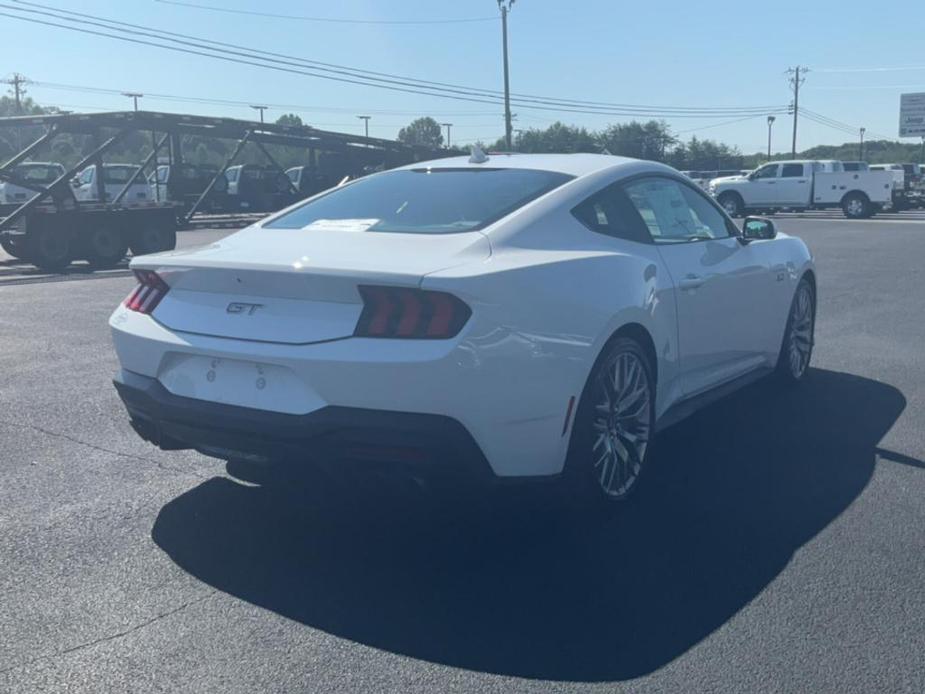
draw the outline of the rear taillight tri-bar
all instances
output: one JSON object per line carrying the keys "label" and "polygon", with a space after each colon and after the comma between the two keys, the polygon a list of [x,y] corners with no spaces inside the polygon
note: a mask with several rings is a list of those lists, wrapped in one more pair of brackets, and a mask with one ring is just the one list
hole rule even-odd
{"label": "rear taillight tri-bar", "polygon": [[138,269],[133,272],[139,283],[135,290],[125,299],[124,304],[130,310],[145,314],[151,314],[169,290],[169,286],[155,271]]}
{"label": "rear taillight tri-bar", "polygon": [[354,335],[364,337],[419,339],[448,339],[458,334],[471,315],[471,309],[462,301],[449,293],[408,288],[362,285],[359,289],[364,305]]}

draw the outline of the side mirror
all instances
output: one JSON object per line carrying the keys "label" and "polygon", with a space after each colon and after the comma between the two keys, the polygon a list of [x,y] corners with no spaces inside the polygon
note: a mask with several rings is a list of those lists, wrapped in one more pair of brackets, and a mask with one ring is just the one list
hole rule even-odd
{"label": "side mirror", "polygon": [[749,216],[744,219],[741,238],[746,242],[758,240],[767,240],[775,238],[777,233],[776,228],[772,220],[766,218]]}

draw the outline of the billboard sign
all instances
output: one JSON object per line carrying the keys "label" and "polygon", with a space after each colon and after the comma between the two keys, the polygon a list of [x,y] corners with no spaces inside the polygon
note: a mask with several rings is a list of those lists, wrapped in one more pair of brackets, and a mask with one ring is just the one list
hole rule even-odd
{"label": "billboard sign", "polygon": [[899,137],[914,137],[921,136],[925,137],[925,92],[921,93],[909,93],[901,95],[900,104]]}

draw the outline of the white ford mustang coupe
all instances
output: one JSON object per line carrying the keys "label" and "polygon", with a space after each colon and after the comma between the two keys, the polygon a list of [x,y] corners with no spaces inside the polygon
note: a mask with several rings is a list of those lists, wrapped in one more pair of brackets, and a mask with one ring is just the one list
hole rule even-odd
{"label": "white ford mustang coupe", "polygon": [[463,481],[560,478],[593,503],[605,506],[627,497],[646,468],[648,445],[656,431],[767,373],[789,383],[804,379],[813,347],[817,280],[811,255],[801,240],[778,233],[768,219],[746,218],[741,231],[714,201],[674,169],[656,163],[602,155],[516,155],[474,153],[371,175],[313,197],[209,246],[135,258],[130,265],[140,283],[109,319],[121,368],[114,382],[139,435],[164,449],[192,448],[219,458],[349,466]]}

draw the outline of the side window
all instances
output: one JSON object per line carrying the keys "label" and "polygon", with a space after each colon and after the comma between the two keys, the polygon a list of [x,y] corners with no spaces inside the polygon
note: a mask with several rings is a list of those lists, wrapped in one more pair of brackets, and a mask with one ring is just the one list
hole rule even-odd
{"label": "side window", "polygon": [[643,243],[651,242],[646,226],[639,217],[636,209],[619,185],[614,184],[600,191],[574,208],[571,213],[581,222],[592,231],[617,238]]}
{"label": "side window", "polygon": [[95,168],[92,166],[84,170],[79,176],[78,180],[81,185],[92,183],[93,179],[93,175]]}
{"label": "side window", "polygon": [[776,178],[778,173],[779,165],[775,164],[768,164],[762,167],[761,167],[755,172],[754,177],[757,179]]}
{"label": "side window", "polygon": [[804,165],[800,164],[784,164],[782,167],[781,178],[791,177],[790,178],[803,176]]}
{"label": "side window", "polygon": [[690,187],[672,179],[654,177],[636,180],[625,186],[626,193],[646,225],[655,243],[685,242],[729,237],[731,233],[726,217],[702,194]]}

